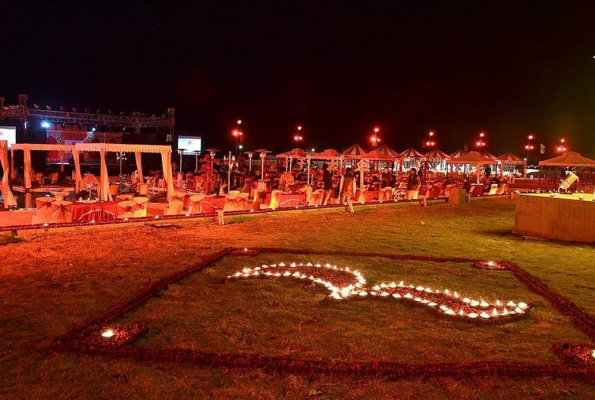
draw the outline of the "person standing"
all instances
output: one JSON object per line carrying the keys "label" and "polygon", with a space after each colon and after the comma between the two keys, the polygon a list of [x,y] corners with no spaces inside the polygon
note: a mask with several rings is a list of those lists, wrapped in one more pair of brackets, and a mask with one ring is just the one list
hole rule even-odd
{"label": "person standing", "polygon": [[332,188],[333,174],[329,167],[327,163],[323,163],[323,186],[324,192],[323,201],[322,205],[327,205],[331,194]]}
{"label": "person standing", "polygon": [[417,173],[415,168],[411,168],[408,176],[407,183],[407,187],[406,200],[414,200],[418,198],[418,194],[421,184],[421,180]]}
{"label": "person standing", "polygon": [[342,176],[340,186],[341,187],[340,192],[340,203],[343,204],[347,203],[351,203],[352,198],[355,193],[355,180],[353,175],[351,172],[351,167],[348,167],[344,175]]}

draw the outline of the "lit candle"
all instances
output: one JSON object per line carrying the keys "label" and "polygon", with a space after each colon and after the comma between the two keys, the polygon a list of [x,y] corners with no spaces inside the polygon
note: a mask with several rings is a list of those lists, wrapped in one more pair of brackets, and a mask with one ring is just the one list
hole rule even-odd
{"label": "lit candle", "polygon": [[110,338],[114,336],[114,334],[113,330],[109,329],[101,333],[101,336],[105,338]]}

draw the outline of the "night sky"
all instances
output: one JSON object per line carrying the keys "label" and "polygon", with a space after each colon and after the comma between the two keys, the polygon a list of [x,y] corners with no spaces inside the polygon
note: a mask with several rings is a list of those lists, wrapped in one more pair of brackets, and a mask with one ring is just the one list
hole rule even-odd
{"label": "night sky", "polygon": [[29,104],[74,107],[131,112],[135,110],[160,115],[169,107],[176,108],[178,131],[197,131],[203,135],[203,148],[213,146],[227,151],[233,148],[231,133],[237,119],[242,118],[247,149],[265,147],[281,152],[294,147],[292,139],[296,124],[304,125],[305,147],[342,149],[356,142],[369,147],[370,131],[378,124],[383,141],[398,150],[420,146],[430,129],[436,132],[440,149],[450,152],[472,144],[479,131],[487,132],[488,150],[499,154],[509,150],[521,156],[527,134],[534,131],[551,156],[557,138],[566,137],[572,149],[595,157],[595,1],[418,1],[268,2],[222,0],[156,3],[135,1],[103,2],[82,1],[2,2],[1,30],[0,93],[13,105],[21,92],[29,95]]}

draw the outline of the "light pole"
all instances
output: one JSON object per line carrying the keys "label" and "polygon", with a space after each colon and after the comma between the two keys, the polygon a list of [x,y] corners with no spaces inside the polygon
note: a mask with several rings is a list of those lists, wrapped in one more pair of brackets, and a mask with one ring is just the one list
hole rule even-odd
{"label": "light pole", "polygon": [[370,139],[372,144],[373,148],[376,149],[380,141],[381,141],[378,135],[380,129],[377,127],[376,126],[373,130],[373,134]]}
{"label": "light pole", "polygon": [[[435,133],[433,132],[435,131],[429,131],[428,134],[428,139],[424,142],[426,143],[422,143],[422,147],[424,147],[429,151],[427,152],[431,152],[434,147],[436,147],[436,142],[434,138]],[[426,170],[425,172],[424,170],[424,182],[426,178],[426,171],[431,168],[433,168],[433,166],[430,162],[429,158],[425,160]]]}
{"label": "light pole", "polygon": [[119,162],[119,175],[121,179],[122,177],[122,163],[127,160],[126,153],[122,152],[118,152],[116,155],[116,157]]}
{"label": "light pole", "polygon": [[567,150],[566,140],[563,138],[560,139],[556,149],[558,153],[562,154],[566,152]]}
{"label": "light pole", "polygon": [[238,152],[238,141],[242,139],[243,135],[243,133],[240,129],[240,126],[242,122],[242,120],[238,119],[236,122],[236,128],[232,133],[235,139],[235,141],[236,149],[235,154],[237,158]]}
{"label": "light pole", "polygon": [[536,136],[533,134],[529,134],[527,137],[527,144],[525,145],[526,159],[527,163],[530,163],[529,157],[529,153],[533,151],[535,147],[535,146],[533,143],[533,138],[534,140]]}
{"label": "light pole", "polygon": [[304,140],[302,133],[301,135],[302,127],[303,126],[299,125],[297,127],[297,132],[294,136],[294,141],[296,142],[296,146],[299,150],[299,143]]}
{"label": "light pole", "polygon": [[199,157],[201,152],[199,151],[194,151],[195,155],[195,171],[198,171],[198,167]]}
{"label": "light pole", "polygon": [[230,151],[227,158],[224,155],[224,162],[225,160],[228,168],[227,175],[228,173],[228,180],[227,191],[229,194],[231,182],[231,174],[232,168],[235,162],[235,158]]}
{"label": "light pole", "polygon": [[251,151],[246,152],[247,156],[248,154],[249,162],[249,172],[251,172],[252,168],[252,162],[253,154],[255,154]]}
{"label": "light pole", "polygon": [[185,149],[178,149],[178,150],[180,157],[179,173],[182,173],[183,154]]}
{"label": "light pole", "polygon": [[436,142],[434,138],[435,133],[432,131],[431,130],[428,134],[428,138],[426,142],[425,143],[425,147],[430,151],[436,146]]}
{"label": "light pole", "polygon": [[485,136],[486,136],[484,132],[480,132],[479,135],[479,137],[475,144],[477,148],[478,148],[480,152],[485,149],[486,145]]}

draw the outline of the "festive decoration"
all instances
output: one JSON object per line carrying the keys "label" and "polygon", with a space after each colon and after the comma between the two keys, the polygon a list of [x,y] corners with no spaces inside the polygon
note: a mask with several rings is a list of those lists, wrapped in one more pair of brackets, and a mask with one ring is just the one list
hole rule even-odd
{"label": "festive decoration", "polygon": [[294,263],[288,264],[280,263],[245,269],[227,277],[231,280],[236,279],[262,277],[280,278],[284,277],[313,282],[326,287],[331,292],[329,297],[338,300],[353,298],[364,298],[369,297],[401,299],[415,302],[424,305],[445,315],[458,318],[484,320],[498,320],[524,315],[530,307],[526,303],[509,301],[505,303],[498,300],[491,304],[482,299],[477,300],[464,297],[455,291],[443,290],[434,290],[421,286],[407,285],[402,281],[397,284],[393,282],[389,284],[384,283],[370,287],[366,285],[367,281],[359,271],[330,265]]}
{"label": "festive decoration", "polygon": [[[353,257],[381,257],[394,260],[415,260],[437,262],[472,263],[478,260],[459,257],[434,257],[406,254],[389,254],[334,251],[295,250],[283,248],[228,248],[202,258],[200,262],[152,284],[146,289],[98,317],[78,327],[51,340],[51,346],[55,351],[79,354],[97,355],[140,361],[187,363],[211,367],[258,368],[266,372],[286,374],[300,374],[308,376],[321,374],[359,377],[414,378],[419,379],[441,377],[468,378],[487,377],[535,378],[540,377],[591,380],[595,379],[595,367],[589,364],[569,362],[565,364],[507,360],[447,361],[432,361],[415,363],[380,361],[322,361],[284,357],[273,357],[261,354],[219,354],[186,349],[159,349],[136,346],[110,344],[110,340],[116,336],[119,326],[111,323],[140,307],[171,285],[179,282],[192,274],[214,265],[226,256],[252,256],[263,253],[330,255]],[[512,273],[531,290],[547,299],[591,338],[595,338],[595,321],[567,299],[557,294],[536,278],[513,263],[507,262]],[[554,345],[552,350],[560,355],[562,351],[571,350],[564,354],[573,354],[588,360],[589,351],[594,352],[591,345]],[[310,266],[334,277],[338,270],[321,266]],[[342,270],[341,278],[353,283],[356,276],[353,272]],[[270,266],[264,272],[277,272],[281,265]],[[106,339],[100,335],[110,329],[115,334]],[[307,279],[294,278],[306,282],[313,282]],[[402,288],[411,289],[403,284]],[[284,268],[299,268],[289,266]]]}

